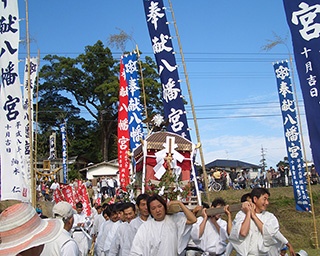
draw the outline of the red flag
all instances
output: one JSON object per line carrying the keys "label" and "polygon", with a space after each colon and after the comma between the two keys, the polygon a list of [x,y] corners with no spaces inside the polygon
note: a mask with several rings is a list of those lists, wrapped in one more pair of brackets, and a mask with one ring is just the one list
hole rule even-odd
{"label": "red flag", "polygon": [[78,187],[77,195],[78,193],[78,198],[82,203],[84,212],[87,217],[91,215],[91,205],[88,194],[86,188],[85,184],[83,184]]}
{"label": "red flag", "polygon": [[75,207],[75,202],[74,200],[72,187],[69,185],[61,185],[61,191],[64,197],[65,201],[69,203],[74,207]]}
{"label": "red flag", "polygon": [[65,201],[64,198],[64,197],[60,189],[58,188],[56,189],[55,189],[53,194],[53,198],[56,204],[57,203],[61,201]]}
{"label": "red flag", "polygon": [[128,105],[129,101],[128,92],[128,88],[127,83],[125,78],[124,65],[121,58],[120,63],[120,82],[119,97],[118,120],[118,156],[119,172],[119,176],[120,186],[122,190],[126,191],[126,187],[129,183],[129,168],[130,164],[128,156],[130,138],[129,135]]}
{"label": "red flag", "polygon": [[100,206],[101,204],[101,199],[102,198],[98,197],[95,202]]}

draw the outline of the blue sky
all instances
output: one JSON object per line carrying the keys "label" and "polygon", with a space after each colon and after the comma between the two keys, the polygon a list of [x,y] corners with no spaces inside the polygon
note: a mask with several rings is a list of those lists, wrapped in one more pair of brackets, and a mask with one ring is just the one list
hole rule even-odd
{"label": "blue sky", "polygon": [[[279,104],[276,81],[273,72],[272,62],[288,58],[288,49],[282,44],[267,52],[260,49],[267,43],[267,39],[274,39],[273,33],[285,38],[289,33],[282,1],[231,0],[227,1],[199,0],[171,0],[185,57],[192,94],[198,120],[198,124],[206,163],[219,159],[234,159],[259,164],[261,157],[261,150],[263,146],[267,165],[274,167],[286,154],[281,115]],[[135,42],[127,43],[127,51],[133,50],[137,43],[142,54],[142,58],[153,55],[145,18],[142,0],[98,0],[92,1],[76,0],[34,0],[29,2],[29,26],[32,56],[36,56],[39,49],[41,58],[48,54],[75,57],[84,52],[85,46],[94,44],[98,39],[107,44],[107,39],[110,35],[119,33],[118,28],[125,31],[132,36]],[[307,159],[311,161],[305,117],[301,115]],[[192,142],[197,143],[190,106],[187,106]],[[177,53],[177,61],[180,66],[180,79],[185,81],[181,60],[181,56]],[[19,0],[21,18],[25,18],[25,1]],[[181,82],[181,86],[187,102],[189,98],[185,82]],[[20,51],[21,60],[26,56],[26,48],[21,44]],[[302,100],[297,76],[295,76],[298,94],[298,98]],[[25,22],[21,21],[21,38],[24,38]],[[119,50],[111,48],[115,58],[120,58]],[[175,51],[179,52],[177,40],[173,39]],[[171,36],[175,36],[174,27],[170,25]],[[172,22],[171,13],[167,12],[167,19]],[[287,44],[292,52],[290,35]],[[300,100],[301,114],[305,113]],[[89,113],[83,112],[83,116],[89,118]],[[163,2],[169,7],[167,0]]]}

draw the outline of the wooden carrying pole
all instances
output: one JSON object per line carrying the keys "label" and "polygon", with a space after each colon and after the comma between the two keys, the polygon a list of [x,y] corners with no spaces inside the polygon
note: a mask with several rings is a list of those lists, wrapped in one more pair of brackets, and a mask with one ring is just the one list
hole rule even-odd
{"label": "wooden carrying pole", "polygon": [[[223,214],[224,212],[224,207],[219,207],[217,208],[210,208],[206,209],[207,216],[212,217],[210,216],[214,216],[218,214]],[[168,209],[168,214],[173,214],[182,211],[179,205],[170,205]],[[229,211],[232,212],[237,212],[241,210],[242,204],[235,204],[229,206]],[[200,217],[202,214],[202,210],[196,213],[196,217]]]}
{"label": "wooden carrying pole", "polygon": [[[207,173],[205,167],[205,163],[203,151],[203,146],[202,148],[199,130],[195,111],[194,106],[191,90],[186,65],[182,48],[182,45],[180,39],[176,22],[172,5],[171,0],[168,0],[170,7],[171,12],[173,21],[178,43],[184,71],[185,78],[189,96],[190,103],[192,111],[193,118],[195,129],[197,140],[197,142],[201,145],[199,148],[201,162],[203,174],[204,176],[205,188],[207,199],[207,201],[211,201],[209,199],[208,182]],[[195,181],[196,182],[197,182],[196,177],[194,177]]]}

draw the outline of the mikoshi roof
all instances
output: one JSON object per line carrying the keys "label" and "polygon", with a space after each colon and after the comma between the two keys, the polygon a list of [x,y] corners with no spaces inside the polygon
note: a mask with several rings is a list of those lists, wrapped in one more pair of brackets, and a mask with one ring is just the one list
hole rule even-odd
{"label": "mikoshi roof", "polygon": [[[187,151],[191,152],[193,143],[189,140],[177,134],[169,132],[165,132],[162,131],[153,133],[146,138],[143,142],[143,144],[146,140],[147,144],[147,150],[160,150],[164,149],[164,143],[166,143],[166,139],[168,136],[176,138],[175,139],[175,143],[178,147],[174,150],[181,151]],[[134,149],[133,155],[136,160],[141,158],[143,154],[143,147],[141,143],[135,150]]]}

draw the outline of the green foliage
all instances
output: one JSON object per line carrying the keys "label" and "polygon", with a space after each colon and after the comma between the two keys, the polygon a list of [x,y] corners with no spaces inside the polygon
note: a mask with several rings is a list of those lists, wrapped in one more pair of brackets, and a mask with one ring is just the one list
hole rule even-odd
{"label": "green foliage", "polygon": [[[162,177],[158,185],[154,184],[150,181],[149,180],[149,185],[148,183],[150,189],[147,190],[146,193],[153,194],[159,194],[163,189],[163,197],[170,200],[175,200],[179,199],[177,198],[186,199],[189,194],[191,190],[191,188],[189,185],[185,186],[182,185],[181,181],[176,181],[175,175],[171,172],[170,171],[166,171],[164,175]],[[180,186],[181,190],[177,189]]]}
{"label": "green foliage", "polygon": [[[54,55],[48,55],[44,57],[46,64],[41,68],[39,84],[39,103],[38,122],[39,126],[38,135],[38,157],[48,157],[49,151],[49,147],[48,142],[51,132],[57,131],[57,141],[60,141],[59,126],[64,121],[67,125],[68,147],[69,155],[73,155],[84,156],[94,162],[117,158],[117,127],[118,107],[119,81],[119,62],[113,58],[111,50],[107,47],[99,40],[94,45],[85,47],[85,52],[74,58]],[[150,57],[146,57],[146,61],[142,65],[148,112],[161,111],[162,105],[160,100],[161,96],[161,85],[158,81],[157,67]],[[58,157],[61,152],[61,148],[60,143],[57,144]],[[86,110],[87,115],[81,116],[81,111]]]}
{"label": "green foliage", "polygon": [[75,169],[74,166],[70,165],[72,166],[69,166],[68,176],[68,180],[70,181],[76,179],[80,179],[81,177],[81,176],[78,170]]}

